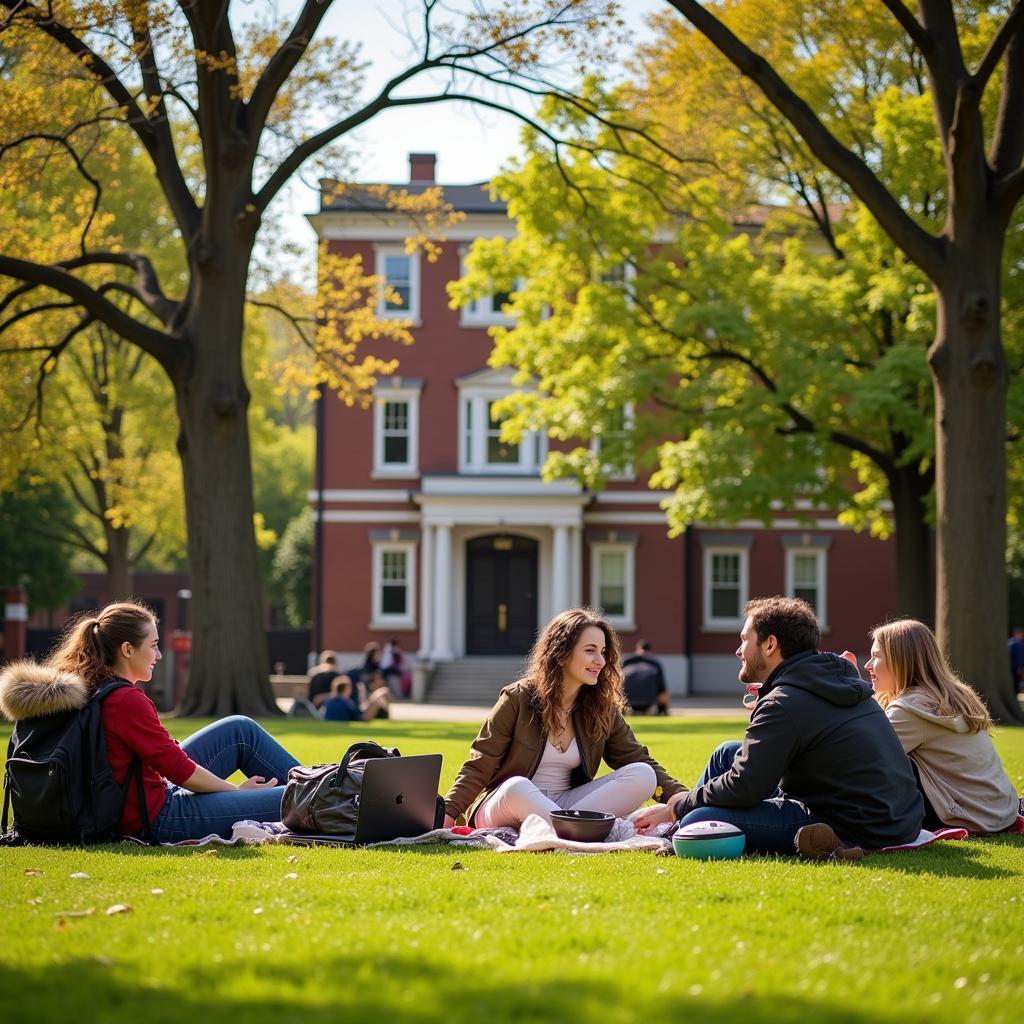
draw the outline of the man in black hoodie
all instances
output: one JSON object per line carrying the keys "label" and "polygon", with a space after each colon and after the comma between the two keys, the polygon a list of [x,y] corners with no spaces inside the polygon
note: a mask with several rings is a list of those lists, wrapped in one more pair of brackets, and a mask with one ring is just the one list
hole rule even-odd
{"label": "man in black hoodie", "polygon": [[889,721],[853,665],[838,655],[819,652],[820,629],[809,604],[794,598],[773,597],[749,601],[737,655],[741,660],[740,682],[761,685],[744,739],[719,746],[694,789],[677,795],[637,820],[638,829],[678,818],[681,824],[710,820],[726,821],[744,830],[748,851],[799,854],[816,859],[860,859],[864,850],[908,843],[917,838],[923,820],[923,806],[909,762]]}

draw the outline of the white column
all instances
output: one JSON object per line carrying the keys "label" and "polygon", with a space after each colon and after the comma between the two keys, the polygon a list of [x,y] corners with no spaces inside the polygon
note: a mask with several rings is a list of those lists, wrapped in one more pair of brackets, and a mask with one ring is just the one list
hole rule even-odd
{"label": "white column", "polygon": [[556,525],[553,532],[552,575],[552,615],[556,615],[565,610],[570,605],[571,568],[569,562],[569,555],[570,549],[568,527],[564,525]]}
{"label": "white column", "polygon": [[453,658],[451,640],[451,605],[452,601],[451,586],[452,567],[451,546],[451,523],[437,525],[434,549],[434,606],[432,610],[434,633],[433,658],[439,661]]}
{"label": "white column", "polygon": [[577,607],[582,604],[582,532],[578,526],[571,526],[570,531],[570,566],[571,584],[569,598],[570,606]]}
{"label": "white column", "polygon": [[420,549],[420,576],[419,599],[420,603],[419,616],[420,642],[418,655],[421,659],[430,657],[433,643],[434,573],[434,527],[424,525],[422,529]]}

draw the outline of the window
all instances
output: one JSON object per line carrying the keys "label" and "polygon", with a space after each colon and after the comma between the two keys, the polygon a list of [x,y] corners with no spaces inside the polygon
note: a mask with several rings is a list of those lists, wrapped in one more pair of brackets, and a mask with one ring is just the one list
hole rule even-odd
{"label": "window", "polygon": [[634,562],[635,542],[602,542],[591,542],[591,604],[601,610],[610,623],[620,628],[632,628],[634,624]]}
{"label": "window", "polygon": [[460,472],[481,473],[508,473],[537,474],[546,454],[544,440],[539,434],[529,433],[519,444],[501,440],[501,425],[494,412],[494,405],[503,394],[490,390],[485,392],[463,393],[460,403]]}
{"label": "window", "polygon": [[736,629],[742,626],[744,608],[747,602],[748,588],[748,546],[720,546],[705,546],[704,555],[704,627]]}
{"label": "window", "polygon": [[607,448],[619,465],[613,467],[609,465],[604,467],[611,480],[633,480],[632,447],[633,403],[627,403],[623,406],[610,411],[608,424],[602,433],[594,437],[590,447],[595,454],[600,454],[603,448]]}
{"label": "window", "polygon": [[487,402],[486,431],[487,440],[485,461],[488,466],[500,466],[513,465],[518,466],[520,459],[520,444],[502,441],[501,436],[501,423],[494,411],[495,402]]}
{"label": "window", "polygon": [[612,265],[599,272],[597,280],[601,284],[619,289],[625,293],[627,303],[632,302],[633,284],[636,274],[636,264],[628,260],[623,260]]}
{"label": "window", "polygon": [[377,305],[377,316],[410,319],[417,323],[419,319],[419,262],[418,253],[408,254],[401,247],[379,246],[376,250],[376,275],[382,280]]}
{"label": "window", "polygon": [[411,541],[390,541],[375,541],[373,545],[373,620],[370,626],[374,628],[393,627],[412,627],[414,622],[415,566],[415,543]]}
{"label": "window", "polygon": [[814,610],[820,624],[825,628],[826,620],[826,550],[824,544],[806,547],[793,544],[786,544],[786,594],[806,601]]}
{"label": "window", "polygon": [[[511,324],[514,318],[503,308],[510,303],[512,295],[511,290],[503,290],[470,301],[461,307],[460,323],[465,326],[501,324]],[[463,278],[468,272],[463,255],[461,271]],[[523,280],[517,278],[515,289],[521,289]]]}
{"label": "window", "polygon": [[418,413],[421,382],[390,378],[376,388],[374,398],[374,477],[405,477],[418,475]]}

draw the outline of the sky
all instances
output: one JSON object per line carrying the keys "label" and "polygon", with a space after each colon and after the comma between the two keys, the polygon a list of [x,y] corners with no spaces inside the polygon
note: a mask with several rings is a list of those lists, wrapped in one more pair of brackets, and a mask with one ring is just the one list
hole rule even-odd
{"label": "sky", "polygon": [[[451,184],[485,181],[495,174],[519,149],[520,122],[510,116],[466,104],[442,103],[434,105],[385,111],[346,139],[353,155],[355,180],[397,183],[407,182],[409,152],[436,152],[438,181]],[[418,0],[339,0],[327,15],[318,35],[361,41],[363,59],[369,62],[364,96],[373,96],[386,79],[409,64],[412,46],[404,33],[403,13],[421,9]],[[309,252],[310,266],[314,257],[315,237],[304,216],[316,210],[318,201],[314,190],[295,180],[277,201],[275,212],[287,237]],[[665,6],[662,0],[622,0],[621,8],[634,40],[648,33],[645,22],[651,13]]]}

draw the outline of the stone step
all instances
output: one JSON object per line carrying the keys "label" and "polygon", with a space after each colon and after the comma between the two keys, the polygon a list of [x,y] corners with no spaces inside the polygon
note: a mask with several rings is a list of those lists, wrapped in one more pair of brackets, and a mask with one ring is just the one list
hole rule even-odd
{"label": "stone step", "polygon": [[436,664],[428,687],[427,698],[428,703],[489,706],[494,702],[500,689],[520,677],[524,669],[524,659],[520,657],[467,657]]}

